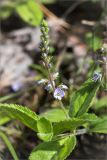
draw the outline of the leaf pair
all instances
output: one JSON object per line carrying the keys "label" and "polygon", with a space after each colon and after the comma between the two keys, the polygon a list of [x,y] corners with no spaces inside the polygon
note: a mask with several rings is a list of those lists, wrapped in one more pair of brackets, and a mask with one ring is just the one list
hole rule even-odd
{"label": "leaf pair", "polygon": [[0,109],[1,109],[7,113],[8,113],[10,117],[15,118],[19,120],[27,126],[37,132],[38,132],[38,136],[43,140],[49,142],[44,142],[38,146],[36,148],[32,153],[30,157],[30,160],[40,160],[44,159],[51,160],[51,159],[56,160],[62,160],[66,158],[74,148],[76,144],[76,137],[74,136],[69,136],[63,137],[60,139],[58,139],[50,141],[48,140],[51,140],[53,135],[53,129],[52,124],[49,120],[44,117],[40,117],[38,116],[33,112],[29,109],[25,107],[17,105],[11,104],[0,104]]}

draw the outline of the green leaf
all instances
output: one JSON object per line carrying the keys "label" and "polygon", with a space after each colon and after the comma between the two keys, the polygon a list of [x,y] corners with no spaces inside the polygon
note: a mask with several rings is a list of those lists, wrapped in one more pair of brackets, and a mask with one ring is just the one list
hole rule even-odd
{"label": "green leaf", "polygon": [[16,153],[10,141],[6,135],[2,132],[0,130],[0,137],[1,137],[8,148],[13,158],[13,160],[18,160],[17,154]]}
{"label": "green leaf", "polygon": [[80,119],[84,121],[84,122],[83,126],[88,129],[89,129],[89,127],[91,123],[96,121],[99,120],[99,116],[98,118],[95,114],[90,113],[86,113],[82,115],[83,116],[77,117]]}
{"label": "green leaf", "polygon": [[95,102],[94,107],[95,110],[98,110],[102,108],[107,108],[107,96],[105,96]]}
{"label": "green leaf", "polygon": [[41,10],[40,9],[39,4],[37,4],[35,0],[27,0],[27,1],[19,3],[16,7],[16,10],[17,12],[23,20],[30,24],[34,26],[39,26],[43,17],[43,14]]}
{"label": "green leaf", "polygon": [[39,119],[37,123],[37,128],[39,133],[38,134],[39,138],[45,141],[50,141],[52,139],[53,133],[53,128],[51,122],[47,119],[43,117],[41,119],[40,117],[40,121]]}
{"label": "green leaf", "polygon": [[[41,114],[41,116],[43,116],[47,118],[48,120],[49,118],[49,121],[53,122],[57,122],[61,121],[66,120],[66,116],[63,111],[62,109],[57,108],[55,109],[51,109]],[[60,115],[60,116],[59,117],[59,115]]]}
{"label": "green leaf", "polygon": [[85,123],[83,119],[73,118],[71,119],[62,121],[54,123],[53,126],[53,128],[54,136],[68,131],[72,131],[76,129],[78,127],[83,126],[84,122],[85,124],[86,122]]}
{"label": "green leaf", "polygon": [[69,114],[71,117],[75,117],[80,116],[86,112],[87,112],[89,108],[92,104],[98,90],[100,85],[100,82],[96,81],[98,82],[91,81],[93,80],[89,80],[85,82],[79,90],[74,93],[70,101],[70,105]]}
{"label": "green leaf", "polygon": [[61,139],[48,142],[45,142],[36,147],[32,152],[29,158],[29,160],[44,160],[42,159],[47,160],[65,160],[68,156],[73,150],[76,144],[76,137],[74,136],[68,136],[66,137]]}
{"label": "green leaf", "polygon": [[89,131],[94,132],[101,133],[105,133],[106,135],[107,131],[107,116],[102,118],[101,117],[98,121],[97,119],[96,121],[91,123]]}
{"label": "green leaf", "polygon": [[90,122],[98,120],[100,118],[98,116],[92,113],[86,113],[81,116],[77,118],[82,119],[86,122]]}
{"label": "green leaf", "polygon": [[4,112],[0,110],[0,125],[2,125],[10,121],[11,119],[8,114],[7,114]]}
{"label": "green leaf", "polygon": [[29,108],[14,104],[4,104],[0,103],[0,109],[1,109],[7,113],[12,117],[10,118],[14,118],[21,121],[21,122],[30,128],[35,131],[37,131],[37,120],[39,120],[39,117],[35,114],[37,113],[32,112]]}
{"label": "green leaf", "polygon": [[59,122],[53,123],[53,128],[54,136],[68,131],[73,131],[78,128],[78,127],[83,126],[87,128],[87,125],[88,127],[90,123],[99,119],[98,118],[95,114],[84,113],[86,114],[84,114],[81,116],[77,118],[73,118],[68,120],[64,120]]}

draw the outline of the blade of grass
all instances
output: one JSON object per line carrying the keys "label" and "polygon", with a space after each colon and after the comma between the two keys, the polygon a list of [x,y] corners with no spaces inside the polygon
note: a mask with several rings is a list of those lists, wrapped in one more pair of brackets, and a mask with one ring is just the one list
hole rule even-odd
{"label": "blade of grass", "polygon": [[0,103],[6,102],[8,100],[16,97],[19,96],[27,91],[30,91],[34,89],[36,85],[34,85],[30,87],[21,91],[19,91],[16,93],[9,94],[5,96],[1,97],[0,98]]}
{"label": "blade of grass", "polygon": [[1,131],[0,132],[0,136],[8,148],[8,149],[10,152],[14,160],[19,160],[15,151],[10,141],[6,135]]}

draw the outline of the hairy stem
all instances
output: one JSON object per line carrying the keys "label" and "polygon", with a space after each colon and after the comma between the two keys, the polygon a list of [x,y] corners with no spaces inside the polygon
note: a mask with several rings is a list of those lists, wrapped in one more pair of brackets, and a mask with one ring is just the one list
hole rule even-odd
{"label": "hairy stem", "polygon": [[73,133],[66,133],[58,135],[58,137],[70,136],[74,136],[81,135],[88,133],[88,130],[84,128],[85,129],[80,129],[76,131]]}
{"label": "hairy stem", "polygon": [[44,61],[46,69],[47,69],[50,82],[54,92],[55,88],[55,85],[54,87],[52,76],[50,72],[50,68],[49,70],[48,65],[46,61]]}
{"label": "hairy stem", "polygon": [[62,101],[59,100],[60,106],[66,116],[67,119],[69,119],[69,116],[62,102]]}
{"label": "hairy stem", "polygon": [[[48,65],[46,61],[44,61],[46,68],[47,69],[50,82],[54,92],[55,88],[55,87],[53,83],[52,76],[48,67]],[[67,119],[69,119],[69,116],[65,109],[64,105],[63,105],[62,101],[59,100],[60,106],[66,116]]]}

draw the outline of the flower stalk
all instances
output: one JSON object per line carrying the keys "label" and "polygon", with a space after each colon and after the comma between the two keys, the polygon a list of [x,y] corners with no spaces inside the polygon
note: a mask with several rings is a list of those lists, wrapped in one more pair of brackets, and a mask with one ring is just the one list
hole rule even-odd
{"label": "flower stalk", "polygon": [[48,79],[42,80],[44,81],[40,80],[39,82],[43,82],[44,86],[45,84],[45,89],[49,92],[53,94],[53,97],[59,101],[61,109],[62,109],[67,118],[69,118],[69,117],[68,113],[67,113],[65,108],[61,100],[62,100],[62,99],[65,95],[65,90],[66,90],[69,88],[65,85],[61,84],[57,86],[55,83],[55,82],[58,77],[59,73],[55,73],[55,71],[53,74],[52,67],[52,63],[51,65],[52,58],[49,54],[50,47],[49,46],[49,38],[48,34],[49,30],[48,26],[45,20],[43,20],[41,24],[41,34],[42,32],[41,39],[40,48],[42,55],[43,64],[45,67],[48,73]]}

